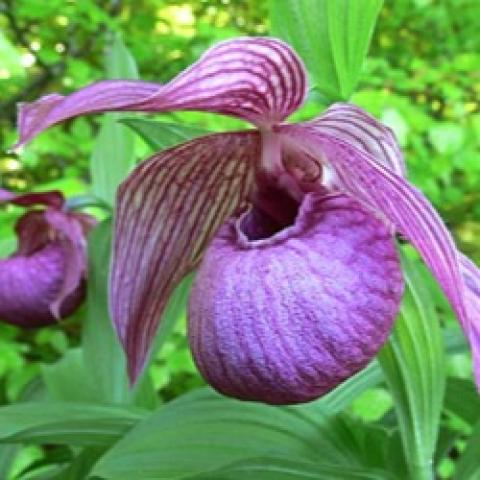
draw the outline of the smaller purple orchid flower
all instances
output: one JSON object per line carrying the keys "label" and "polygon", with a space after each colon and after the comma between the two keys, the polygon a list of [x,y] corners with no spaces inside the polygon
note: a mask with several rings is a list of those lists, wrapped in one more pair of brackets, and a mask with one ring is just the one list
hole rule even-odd
{"label": "smaller purple orchid flower", "polygon": [[53,94],[21,107],[19,121],[21,145],[46,128],[74,116],[96,112],[120,110],[155,112],[198,110],[234,116],[251,122],[259,129],[210,135],[161,152],[138,166],[119,189],[111,282],[111,309],[114,323],[126,351],[130,378],[133,382],[141,372],[167,299],[181,279],[200,264],[189,306],[189,340],[196,364],[207,381],[220,392],[238,398],[280,404],[303,402],[321,396],[365,366],[377,353],[390,332],[402,298],[403,280],[394,241],[394,232],[399,232],[417,248],[451,303],[472,346],[478,383],[480,379],[480,270],[459,253],[446,227],[427,199],[405,179],[405,163],[392,132],[361,109],[349,104],[335,104],[314,121],[290,125],[283,121],[303,103],[308,87],[303,63],[287,44],[271,38],[241,38],[218,44],[205,53],[199,61],[165,85],[134,81],[101,81],[65,97]]}
{"label": "smaller purple orchid flower", "polygon": [[86,214],[67,211],[64,197],[60,191],[54,191],[16,195],[0,188],[0,203],[8,203],[24,207],[42,206],[43,208],[30,210],[18,219],[15,229],[18,239],[18,246],[16,251],[10,258],[0,259],[0,319],[15,325],[30,328],[48,325],[73,313],[85,297],[86,255],[86,235],[96,223],[94,218]]}

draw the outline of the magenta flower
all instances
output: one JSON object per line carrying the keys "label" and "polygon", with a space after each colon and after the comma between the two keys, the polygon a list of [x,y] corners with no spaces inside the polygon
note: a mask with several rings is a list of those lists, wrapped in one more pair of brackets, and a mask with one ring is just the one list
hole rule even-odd
{"label": "magenta flower", "polygon": [[33,209],[24,214],[18,221],[15,228],[18,239],[17,251],[9,258],[0,260],[0,319],[12,324],[32,328],[50,324],[73,313],[83,300],[85,292],[86,258],[86,243],[85,236],[95,223],[93,218],[85,214],[68,212],[65,206],[65,199],[60,191],[15,195],[0,188],[0,203],[9,203],[24,207],[42,205],[43,209]]}
{"label": "magenta flower", "polygon": [[221,43],[206,52],[200,60],[165,85],[133,81],[101,81],[65,97],[53,94],[20,108],[20,143],[24,143],[51,125],[77,115],[116,110],[155,112],[201,110],[234,116],[255,124],[256,130],[209,135],[159,153],[137,167],[119,189],[111,284],[111,309],[114,323],[127,354],[130,379],[135,380],[143,367],[162,312],[173,289],[186,274],[200,266],[189,303],[189,340],[196,364],[207,381],[220,392],[239,398],[281,404],[307,401],[324,394],[365,366],[385,342],[399,309],[404,284],[394,242],[394,232],[399,232],[417,248],[449,299],[472,346],[478,381],[480,377],[479,337],[480,327],[480,271],[458,251],[447,229],[427,199],[405,179],[405,164],[392,132],[362,110],[350,104],[335,104],[314,121],[289,125],[283,121],[303,103],[308,88],[304,64],[286,44],[270,38],[243,38]]}

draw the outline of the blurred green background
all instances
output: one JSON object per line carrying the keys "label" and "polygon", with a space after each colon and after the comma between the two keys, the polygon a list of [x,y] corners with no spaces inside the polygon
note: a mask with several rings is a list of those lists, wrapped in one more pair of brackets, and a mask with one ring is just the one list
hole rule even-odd
{"label": "blurred green background", "polygon": [[[104,0],[0,0],[0,186],[17,191],[60,188],[69,196],[88,192],[88,169],[94,138],[100,124],[100,117],[79,118],[47,131],[18,154],[6,153],[16,138],[15,126],[16,104],[55,91],[66,93],[104,77],[106,52],[116,33],[120,34],[136,60],[142,79],[164,83],[187,66],[215,41],[242,35],[269,35],[267,0]],[[454,234],[461,249],[479,263],[480,259],[480,94],[480,2],[476,0],[397,0],[384,2],[358,89],[352,100],[393,128],[405,153],[410,179],[430,198]],[[75,317],[61,325],[34,332],[26,332],[0,324],[0,402],[16,401],[45,364],[57,360],[70,347],[79,343],[81,309]],[[155,385],[165,401],[201,384],[186,346],[183,321],[169,339],[152,369]],[[363,418],[376,419],[389,409],[391,401],[387,392],[381,389],[362,398],[352,407]],[[14,246],[12,226],[20,210],[9,208],[0,210],[0,256],[6,256]],[[238,123],[222,117],[200,114],[182,113],[175,115],[176,119],[216,130],[227,130]],[[450,374],[470,378],[470,363],[466,354],[452,356],[449,362]],[[312,99],[300,115],[307,118],[320,112],[323,107]],[[442,297],[437,292],[437,302],[446,322],[451,314]],[[136,149],[138,159],[149,155],[149,148],[138,138]]]}

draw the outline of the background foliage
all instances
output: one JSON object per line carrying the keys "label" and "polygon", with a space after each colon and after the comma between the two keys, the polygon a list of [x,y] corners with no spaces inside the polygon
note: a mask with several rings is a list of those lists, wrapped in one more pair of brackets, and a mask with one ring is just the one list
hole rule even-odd
{"label": "background foliage", "polygon": [[[199,56],[209,46],[218,40],[241,35],[266,35],[278,21],[265,0],[109,0],[14,0],[0,0],[0,185],[16,190],[60,188],[69,196],[89,192],[90,160],[96,134],[111,121],[127,136],[131,130],[117,121],[92,117],[78,119],[47,131],[18,155],[6,152],[15,139],[16,102],[32,100],[53,90],[66,93],[105,76],[137,75],[128,65],[105,65],[105,56],[111,47],[121,49],[120,36],[136,61],[141,79],[164,83]],[[463,250],[480,263],[480,69],[479,2],[475,0],[387,0],[381,9],[367,60],[359,72],[359,83],[351,99],[394,128],[406,156],[410,179],[429,196],[451,229]],[[395,413],[406,418],[400,434],[416,437],[407,419],[418,416],[423,423],[440,422],[445,427],[436,447],[431,432],[424,432],[423,448],[437,451],[440,478],[450,478],[479,415],[479,405],[473,392],[469,358],[458,336],[450,308],[427,273],[421,267],[418,273],[433,294],[433,310],[443,327],[449,352],[445,367],[448,375],[445,408],[436,405]],[[57,326],[30,333],[0,324],[0,398],[3,405],[41,395],[40,373],[44,382],[80,361],[81,320],[89,316],[86,306],[71,319]],[[175,317],[182,317],[165,340],[162,349],[151,368],[153,404],[164,403],[203,384],[191,361],[184,336],[184,310],[173,309]],[[406,378],[404,384],[388,382],[389,390],[383,383],[367,382],[365,389],[356,392],[356,400],[347,402],[349,421],[371,425],[370,436],[381,437],[393,420],[393,398],[423,389],[427,395],[431,387],[424,378]],[[22,449],[9,445],[0,450],[0,474],[13,478],[27,467],[55,457],[60,465],[73,454],[56,438],[55,447],[30,446]],[[224,130],[238,126],[238,121],[204,114],[183,113],[167,116],[168,120],[212,130]],[[402,362],[402,346],[408,345],[408,328],[399,329],[389,351],[384,351],[379,359],[385,372],[394,371]],[[0,210],[0,256],[6,256],[14,247],[12,225],[19,212],[15,207]],[[308,104],[297,116],[308,118],[319,113],[326,103],[317,87],[322,85],[321,69],[310,69],[313,86]],[[138,160],[150,154],[152,148],[138,137],[131,137],[131,148]],[[475,451],[469,447],[459,471],[477,475]],[[122,455],[123,442],[99,464],[99,473],[108,472],[116,455]],[[105,439],[90,447],[86,462],[101,455]],[[310,466],[316,478],[337,478],[332,470],[321,472]],[[111,418],[140,418],[142,414],[137,412],[126,415],[114,411]],[[96,144],[95,151],[100,163],[109,153]],[[399,442],[399,432],[388,434],[388,443]],[[297,463],[282,466],[285,470],[306,469]],[[245,473],[253,466],[239,464],[234,468]],[[65,391],[57,391],[57,400],[66,401]],[[473,438],[479,439],[480,423],[473,429]],[[330,452],[332,459],[345,458],[338,452]],[[294,22],[279,8],[276,14]],[[158,417],[158,429],[169,420]],[[366,452],[359,453],[353,465],[364,464],[358,460]],[[459,398],[472,400],[465,405],[459,404]],[[348,478],[375,478],[358,476],[353,471]],[[292,462],[302,462],[309,456],[301,456]],[[396,460],[401,472],[404,459]],[[413,447],[412,456],[423,453]],[[440,355],[435,349],[425,355]],[[434,385],[439,393],[445,386]],[[313,53],[322,59],[322,51]]]}

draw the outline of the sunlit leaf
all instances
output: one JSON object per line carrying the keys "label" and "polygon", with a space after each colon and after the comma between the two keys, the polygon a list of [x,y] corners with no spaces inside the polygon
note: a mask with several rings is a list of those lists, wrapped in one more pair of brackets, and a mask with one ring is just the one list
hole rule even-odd
{"label": "sunlit leaf", "polygon": [[311,81],[327,101],[347,100],[355,89],[369,45],[379,11],[383,2],[379,0],[270,0],[270,14],[273,34],[283,39],[293,46],[303,59],[310,74]]}

